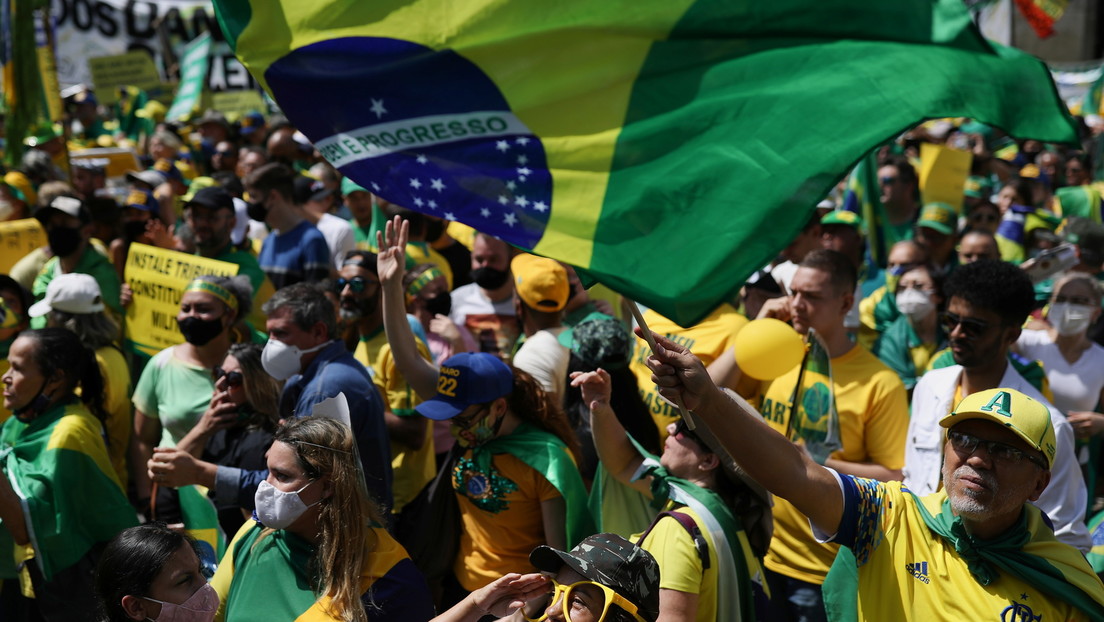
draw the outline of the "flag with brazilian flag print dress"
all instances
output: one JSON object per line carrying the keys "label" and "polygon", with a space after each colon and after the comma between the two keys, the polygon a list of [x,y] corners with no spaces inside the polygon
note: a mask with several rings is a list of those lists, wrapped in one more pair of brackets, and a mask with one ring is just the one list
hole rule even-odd
{"label": "flag with brazilian flag print dress", "polygon": [[213,0],[220,24],[234,52],[290,119],[341,172],[390,202],[469,225],[525,249],[570,263],[604,284],[685,325],[701,319],[790,242],[826,193],[866,152],[926,118],[971,117],[1025,138],[1071,142],[1077,135],[1043,63],[1023,53],[982,39],[961,0],[776,0],[610,0],[371,0]]}

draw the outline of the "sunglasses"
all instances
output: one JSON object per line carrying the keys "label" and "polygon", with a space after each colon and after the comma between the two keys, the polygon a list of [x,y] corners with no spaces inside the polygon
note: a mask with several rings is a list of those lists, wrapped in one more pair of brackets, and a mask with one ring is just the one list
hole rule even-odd
{"label": "sunglasses", "polygon": [[891,176],[886,176],[878,178],[882,185],[890,185],[896,183],[899,177]]}
{"label": "sunglasses", "polygon": [[364,292],[368,284],[378,284],[378,281],[370,281],[362,277],[355,277],[351,279],[340,278],[335,281],[335,291],[340,294],[347,286],[351,288],[352,292],[358,294]]}
{"label": "sunglasses", "polygon": [[956,328],[961,327],[962,331],[966,338],[971,339],[978,338],[990,328],[990,324],[985,321],[972,318],[962,317],[956,314],[949,312],[944,312],[941,316],[941,321],[943,329],[948,335],[953,332]]}
{"label": "sunglasses", "polygon": [[213,371],[213,377],[216,383],[225,376],[226,380],[226,384],[230,387],[237,388],[242,386],[244,382],[243,375],[238,371],[233,371],[227,372],[220,367],[216,367]]}
{"label": "sunglasses", "polygon": [[954,450],[967,457],[973,454],[979,446],[984,446],[989,457],[998,462],[1009,464],[1016,464],[1026,460],[1045,470],[1049,467],[1039,458],[1015,447],[998,441],[984,440],[966,433],[954,431],[948,431],[948,437]]}
{"label": "sunglasses", "polygon": [[684,437],[691,439],[700,446],[704,447],[704,444],[701,438],[691,430],[689,428],[685,420],[680,417],[676,422],[672,435],[677,438]]}
{"label": "sunglasses", "polygon": [[[540,622],[548,620],[547,610],[562,598],[562,607],[563,615],[567,622],[572,622],[574,614],[581,619],[586,616],[599,620],[605,620],[610,607],[614,604],[631,615],[638,622],[646,622],[638,612],[638,607],[607,586],[591,581],[581,581],[566,586],[553,580],[553,590],[549,606],[544,608],[539,617],[530,617],[524,613],[524,618],[530,622]],[[593,588],[597,588],[597,593]]]}
{"label": "sunglasses", "polygon": [[450,424],[455,426],[461,430],[467,430],[485,415],[489,412],[485,404],[484,406],[468,417],[464,417],[459,415],[453,417],[449,420]]}
{"label": "sunglasses", "polygon": [[221,157],[232,157],[236,155],[236,153],[232,151],[215,151],[213,155],[217,155]]}

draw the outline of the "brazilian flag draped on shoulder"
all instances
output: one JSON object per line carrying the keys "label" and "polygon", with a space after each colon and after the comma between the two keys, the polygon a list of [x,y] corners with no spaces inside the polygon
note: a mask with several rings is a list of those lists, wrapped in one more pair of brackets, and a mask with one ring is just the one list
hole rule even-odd
{"label": "brazilian flag draped on shoulder", "polygon": [[770,2],[727,0],[540,1],[536,0],[213,0],[219,21],[235,53],[291,120],[341,172],[390,202],[469,225],[525,249],[574,264],[584,273],[685,326],[700,320],[791,240],[830,188],[869,150],[927,118],[970,117],[1028,139],[1074,142],[1076,132],[1044,64],[1024,53],[983,40],[961,0],[782,0]]}
{"label": "brazilian flag draped on shoulder", "polygon": [[[25,424],[14,417],[8,419],[0,430],[0,467],[15,493],[19,496],[31,541],[31,549],[17,553],[21,560],[34,556],[46,580],[77,562],[96,544],[109,541],[122,530],[137,524],[136,514],[127,501],[109,459],[102,439],[101,424],[77,399],[57,406]],[[16,578],[17,572],[12,554],[16,546],[7,529],[0,529],[0,578]]]}

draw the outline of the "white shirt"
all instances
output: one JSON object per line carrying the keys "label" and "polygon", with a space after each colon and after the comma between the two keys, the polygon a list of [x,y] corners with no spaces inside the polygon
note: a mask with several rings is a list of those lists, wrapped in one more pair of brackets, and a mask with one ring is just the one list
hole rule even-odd
{"label": "white shirt", "polygon": [[[1086,553],[1091,547],[1091,539],[1084,521],[1088,501],[1086,486],[1076,460],[1072,427],[1063,415],[1016,371],[1009,363],[998,387],[1014,389],[1044,404],[1049,408],[1056,435],[1057,449],[1051,471],[1051,481],[1035,504],[1048,515],[1054,525],[1055,535],[1060,540]],[[922,496],[935,492],[940,485],[944,442],[944,429],[937,423],[952,410],[954,397],[963,369],[960,365],[929,371],[921,377],[913,393],[905,456],[904,483],[915,494]]]}
{"label": "white shirt", "polygon": [[316,226],[323,235],[330,250],[332,259],[336,269],[340,270],[346,254],[355,249],[355,235],[349,222],[325,212],[320,218]]}
{"label": "white shirt", "polygon": [[537,380],[545,391],[554,395],[554,399],[557,404],[561,403],[566,383],[566,375],[571,352],[559,342],[558,335],[566,329],[560,326],[559,328],[539,330],[525,340],[515,355],[513,361],[514,366],[527,372]]}
{"label": "white shirt", "polygon": [[1018,348],[1027,358],[1042,361],[1054,398],[1054,405],[1062,412],[1066,414],[1076,411],[1094,411],[1104,386],[1104,348],[1093,342],[1073,365],[1067,361],[1046,330],[1023,330],[1017,344]]}

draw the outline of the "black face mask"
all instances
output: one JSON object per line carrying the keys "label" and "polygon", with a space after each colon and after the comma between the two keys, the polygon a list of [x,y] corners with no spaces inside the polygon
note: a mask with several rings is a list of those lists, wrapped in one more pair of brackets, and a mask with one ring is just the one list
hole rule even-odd
{"label": "black face mask", "polygon": [[433,315],[449,315],[451,308],[451,296],[449,292],[445,291],[439,293],[435,296],[424,301],[425,307],[428,312]]}
{"label": "black face mask", "polygon": [[267,216],[268,211],[263,202],[247,202],[247,215],[253,220],[264,222]]}
{"label": "black face mask", "polygon": [[50,404],[50,399],[45,393],[45,388],[50,378],[46,378],[43,382],[42,386],[31,401],[21,408],[13,409],[13,414],[19,420],[24,422],[29,421],[39,415],[46,411]]}
{"label": "black face mask", "polygon": [[433,242],[439,239],[444,233],[447,227],[447,223],[443,220],[426,218],[425,232],[426,234],[425,238],[427,242]]}
{"label": "black face mask", "polygon": [[222,319],[221,317],[211,320],[206,320],[193,316],[189,316],[182,319],[178,319],[178,324],[180,331],[188,343],[197,346],[202,346],[208,343],[220,334],[223,330]]}
{"label": "black face mask", "polygon": [[509,277],[509,272],[503,271],[488,267],[484,267],[472,270],[471,275],[474,282],[480,287],[487,290],[494,290],[503,286]]}
{"label": "black face mask", "polygon": [[131,241],[135,240],[146,232],[148,221],[128,221],[123,223],[123,230],[125,238]]}
{"label": "black face mask", "polygon": [[80,228],[75,228],[56,226],[49,229],[47,233],[48,245],[55,256],[64,257],[73,253],[79,246],[82,240]]}

